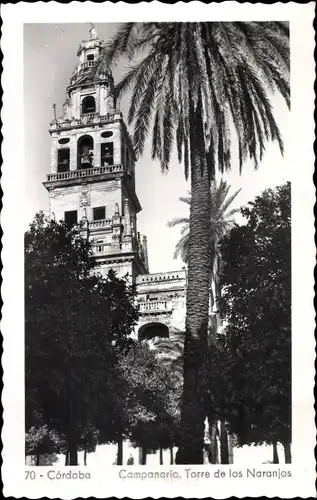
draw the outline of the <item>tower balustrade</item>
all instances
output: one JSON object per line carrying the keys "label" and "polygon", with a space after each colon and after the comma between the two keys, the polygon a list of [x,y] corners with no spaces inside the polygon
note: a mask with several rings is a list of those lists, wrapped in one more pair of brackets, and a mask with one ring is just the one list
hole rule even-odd
{"label": "tower balustrade", "polygon": [[96,112],[94,113],[87,113],[81,114],[80,118],[65,119],[64,117],[57,118],[50,123],[50,131],[59,130],[69,130],[73,128],[80,127],[87,125],[91,123],[103,125],[106,124],[111,123],[115,120],[123,118],[122,117],[121,113],[108,113],[104,115],[100,115]]}
{"label": "tower balustrade", "polygon": [[124,165],[111,165],[109,166],[104,166],[73,170],[73,171],[62,172],[58,173],[53,173],[47,174],[47,182],[54,182],[63,180],[76,179],[88,177],[99,176],[105,174],[110,174],[124,172],[126,171]]}
{"label": "tower balustrade", "polygon": [[173,309],[173,305],[171,301],[157,300],[159,301],[142,301],[138,303],[139,311],[143,314],[147,314],[147,313],[151,314],[157,311],[158,312],[171,312]]}

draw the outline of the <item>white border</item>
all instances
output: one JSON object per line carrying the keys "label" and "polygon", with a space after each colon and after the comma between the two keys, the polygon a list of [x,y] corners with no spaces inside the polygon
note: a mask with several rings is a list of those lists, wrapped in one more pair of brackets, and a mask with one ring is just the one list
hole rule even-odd
{"label": "white border", "polygon": [[[43,496],[65,498],[93,496],[101,498],[107,496],[139,498],[150,496],[156,498],[163,496],[204,497],[224,498],[233,495],[238,497],[263,495],[287,498],[298,495],[303,498],[315,495],[314,455],[315,435],[313,404],[314,351],[313,270],[315,253],[313,219],[314,189],[312,178],[314,161],[313,146],[314,137],[313,102],[314,65],[313,60],[314,40],[313,26],[314,3],[302,5],[293,3],[268,5],[258,4],[254,5],[231,2],[206,5],[199,2],[181,3],[170,5],[155,2],[132,5],[121,2],[114,5],[110,2],[99,4],[88,2],[63,5],[55,2],[41,3],[23,3],[2,6],[3,29],[2,48],[4,55],[4,72],[2,80],[4,91],[4,104],[2,112],[4,140],[2,152],[4,158],[2,184],[4,207],[1,221],[4,229],[2,260],[4,266],[2,292],[4,303],[2,325],[4,336],[4,354],[2,361],[4,372],[4,387],[2,398],[4,409],[4,424],[2,435],[4,448],[2,472],[5,496],[36,498]],[[293,464],[289,468],[294,476],[289,480],[245,480],[157,481],[123,481],[118,479],[116,469],[89,471],[93,479],[82,481],[50,481],[46,479],[26,482],[24,478],[24,430],[23,426],[24,404],[23,378],[24,374],[23,313],[23,234],[20,223],[24,197],[24,161],[22,135],[23,111],[22,79],[23,71],[23,23],[33,22],[121,22],[130,20],[149,21],[156,19],[180,21],[221,20],[289,20],[291,24],[292,148],[288,155],[292,170],[292,217],[293,371]]]}

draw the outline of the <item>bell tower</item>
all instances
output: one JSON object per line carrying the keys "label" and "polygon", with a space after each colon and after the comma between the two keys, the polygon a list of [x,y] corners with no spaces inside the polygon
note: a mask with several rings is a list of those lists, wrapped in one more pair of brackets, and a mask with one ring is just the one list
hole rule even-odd
{"label": "bell tower", "polygon": [[135,189],[135,157],[131,140],[121,113],[116,104],[112,92],[114,84],[112,74],[102,58],[104,42],[98,38],[96,31],[92,24],[89,39],[81,43],[77,52],[78,62],[66,91],[66,97],[61,118],[56,116],[56,106],[53,104],[53,117],[49,131],[52,139],[50,172],[44,185],[49,193],[50,214],[57,220],[63,220],[69,225],[78,224],[85,235],[91,240],[95,258],[103,276],[112,268],[120,276],[129,273],[134,282],[137,275],[148,273],[147,241],[145,236],[141,237],[137,230],[137,214],[141,208]]}

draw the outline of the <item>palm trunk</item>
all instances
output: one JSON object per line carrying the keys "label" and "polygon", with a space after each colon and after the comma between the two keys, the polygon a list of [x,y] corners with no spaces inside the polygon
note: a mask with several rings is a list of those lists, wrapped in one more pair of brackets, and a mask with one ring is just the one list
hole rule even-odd
{"label": "palm trunk", "polygon": [[78,455],[76,439],[75,438],[74,433],[70,433],[72,434],[70,438],[69,445],[70,449],[69,456],[69,465],[72,466],[77,466],[78,464]]}
{"label": "palm trunk", "polygon": [[[211,444],[209,443],[205,443],[204,446],[204,452],[206,452],[208,460],[208,463],[212,463],[212,459]],[[205,457],[204,459],[204,463],[206,463],[205,461]]]}
{"label": "palm trunk", "polygon": [[205,417],[205,393],[207,342],[209,299],[210,255],[210,239],[209,235],[211,202],[210,197],[210,185],[205,152],[205,148],[201,141],[203,141],[203,132],[201,120],[201,100],[199,100],[198,107],[195,113],[191,104],[190,109],[190,144],[191,180],[190,232],[187,289],[186,300],[186,327],[184,351],[184,382],[181,415],[179,448],[176,457],[176,464],[203,464],[204,431]]}
{"label": "palm trunk", "polygon": [[68,466],[69,464],[69,452],[67,451],[65,455],[65,466]]}
{"label": "palm trunk", "polygon": [[77,447],[78,443],[77,438],[77,432],[75,419],[76,411],[74,401],[74,395],[75,393],[73,385],[73,365],[72,356],[71,354],[69,361],[70,372],[67,380],[68,386],[69,409],[68,422],[68,450],[69,454],[68,465],[71,466],[78,466],[78,454]]}
{"label": "palm trunk", "polygon": [[117,452],[117,465],[123,465],[123,440],[121,439],[119,439],[117,445],[118,445]]}
{"label": "palm trunk", "polygon": [[145,446],[141,446],[139,449],[139,459],[140,465],[146,465],[146,461],[147,455]]}
{"label": "palm trunk", "polygon": [[160,446],[159,453],[160,465],[163,465],[163,450]]}
{"label": "palm trunk", "polygon": [[285,459],[285,463],[292,463],[291,454],[291,447],[290,442],[283,442],[284,452]]}
{"label": "palm trunk", "polygon": [[274,464],[278,464],[279,462],[279,460],[277,448],[277,443],[275,442],[273,442],[273,462]]}
{"label": "palm trunk", "polygon": [[225,422],[224,420],[221,420],[220,425],[220,438],[221,458],[221,464],[229,464],[229,454],[228,439],[228,435],[226,427]]}
{"label": "palm trunk", "polygon": [[87,464],[87,451],[85,448],[84,453],[84,466],[88,465]]}
{"label": "palm trunk", "polygon": [[214,464],[219,464],[219,454],[217,438],[217,433],[218,435],[217,428],[217,420],[212,421],[210,418],[209,423],[210,432],[211,450],[211,463]]}
{"label": "palm trunk", "polygon": [[36,452],[36,466],[39,466],[40,464],[40,456],[39,452]]}
{"label": "palm trunk", "polygon": [[173,446],[171,446],[170,449],[170,465],[173,465],[174,463],[173,448]]}
{"label": "palm trunk", "polygon": [[229,460],[229,464],[233,464],[234,462],[233,445],[233,440],[232,435],[228,433],[228,448]]}
{"label": "palm trunk", "polygon": [[69,453],[69,465],[72,466],[78,466],[77,438],[74,417],[73,401],[70,398],[69,425],[68,443]]}

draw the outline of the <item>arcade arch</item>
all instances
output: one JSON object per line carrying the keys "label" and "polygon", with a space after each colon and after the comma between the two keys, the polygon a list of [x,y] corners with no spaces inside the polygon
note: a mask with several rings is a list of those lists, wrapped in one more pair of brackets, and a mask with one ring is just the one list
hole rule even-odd
{"label": "arcade arch", "polygon": [[169,338],[169,329],[164,323],[158,322],[150,322],[141,326],[138,331],[138,340],[141,342],[145,340],[151,340],[157,337],[162,338]]}

